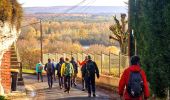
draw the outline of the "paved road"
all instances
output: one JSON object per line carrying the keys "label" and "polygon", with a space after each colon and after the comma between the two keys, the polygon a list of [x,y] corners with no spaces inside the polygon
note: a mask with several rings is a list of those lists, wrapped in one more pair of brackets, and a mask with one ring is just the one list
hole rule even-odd
{"label": "paved road", "polygon": [[36,77],[35,75],[23,75],[26,89],[27,91],[27,95],[29,99],[30,100],[119,100],[115,98],[117,98],[117,95],[115,94],[112,95],[110,92],[101,90],[102,89],[97,89],[97,94],[96,92],[97,97],[90,97],[92,98],[87,97],[87,92],[81,91],[81,86],[79,83],[78,86],[71,88],[71,90],[69,94],[64,92],[64,89],[60,89],[58,83],[59,82],[54,82],[53,88],[52,89],[48,89],[47,80],[46,76],[45,78],[44,76],[44,82],[37,82]]}

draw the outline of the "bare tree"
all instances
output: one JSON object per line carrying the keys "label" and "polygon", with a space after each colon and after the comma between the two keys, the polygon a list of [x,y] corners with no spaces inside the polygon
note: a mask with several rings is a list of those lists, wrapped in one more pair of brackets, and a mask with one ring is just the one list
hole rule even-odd
{"label": "bare tree", "polygon": [[128,39],[128,29],[126,29],[126,26],[128,22],[126,19],[126,14],[121,14],[121,24],[120,21],[115,17],[117,16],[113,16],[114,18],[115,24],[110,26],[110,30],[112,31],[113,35],[110,35],[109,38],[115,40],[119,42],[122,55],[123,54],[127,54]]}

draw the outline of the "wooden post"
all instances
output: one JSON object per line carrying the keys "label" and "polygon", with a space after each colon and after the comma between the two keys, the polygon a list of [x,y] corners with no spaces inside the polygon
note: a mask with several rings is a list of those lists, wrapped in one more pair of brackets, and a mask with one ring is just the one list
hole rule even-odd
{"label": "wooden post", "polygon": [[120,51],[119,53],[119,78],[120,76],[120,72],[121,60],[120,59],[121,59],[120,55]]}
{"label": "wooden post", "polygon": [[103,62],[103,53],[101,51],[101,72],[102,74]]}
{"label": "wooden post", "polygon": [[40,43],[41,47],[41,62],[43,62],[43,49],[42,51],[43,47],[43,43],[42,45],[43,38],[42,33],[43,35],[42,25],[41,18],[40,21],[40,41],[41,45]]}
{"label": "wooden post", "polygon": [[111,54],[109,50],[109,75],[111,75]]}

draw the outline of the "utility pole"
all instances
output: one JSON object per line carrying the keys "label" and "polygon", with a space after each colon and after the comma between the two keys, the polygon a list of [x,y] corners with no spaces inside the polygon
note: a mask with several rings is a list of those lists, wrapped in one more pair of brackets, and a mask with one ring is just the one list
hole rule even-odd
{"label": "utility pole", "polygon": [[129,31],[128,40],[128,55],[130,60],[131,54],[131,31],[130,18],[131,10],[130,5],[131,7],[130,0],[128,2],[128,33]]}
{"label": "utility pole", "polygon": [[42,20],[40,18],[40,21],[30,24],[23,26],[21,28],[25,27],[36,24],[40,24],[40,45],[41,57],[41,61],[43,64],[43,35],[42,24]]}
{"label": "utility pole", "polygon": [[42,44],[43,38],[42,33],[43,35],[42,27],[42,23],[40,18],[40,39],[41,51],[41,61],[43,64],[43,52],[42,47],[43,49],[43,42]]}

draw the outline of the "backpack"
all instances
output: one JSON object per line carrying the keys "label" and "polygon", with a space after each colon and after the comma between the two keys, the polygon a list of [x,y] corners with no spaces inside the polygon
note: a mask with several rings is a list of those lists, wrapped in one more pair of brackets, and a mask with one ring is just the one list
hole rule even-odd
{"label": "backpack", "polygon": [[39,66],[38,68],[40,71],[43,70],[43,66]]}
{"label": "backpack", "polygon": [[52,74],[53,73],[52,64],[53,63],[47,63],[47,72],[48,74]]}
{"label": "backpack", "polygon": [[65,63],[65,76],[71,76],[72,72],[71,73],[71,68],[70,63]]}
{"label": "backpack", "polygon": [[144,86],[141,74],[140,75],[140,71],[135,71],[137,72],[130,72],[130,75],[129,80],[127,86],[127,91],[129,95],[133,98],[136,98],[142,95],[143,91],[143,86]]}
{"label": "backpack", "polygon": [[92,74],[95,74],[95,70],[94,63],[93,61],[91,62],[87,62],[86,65],[86,76],[90,77]]}

